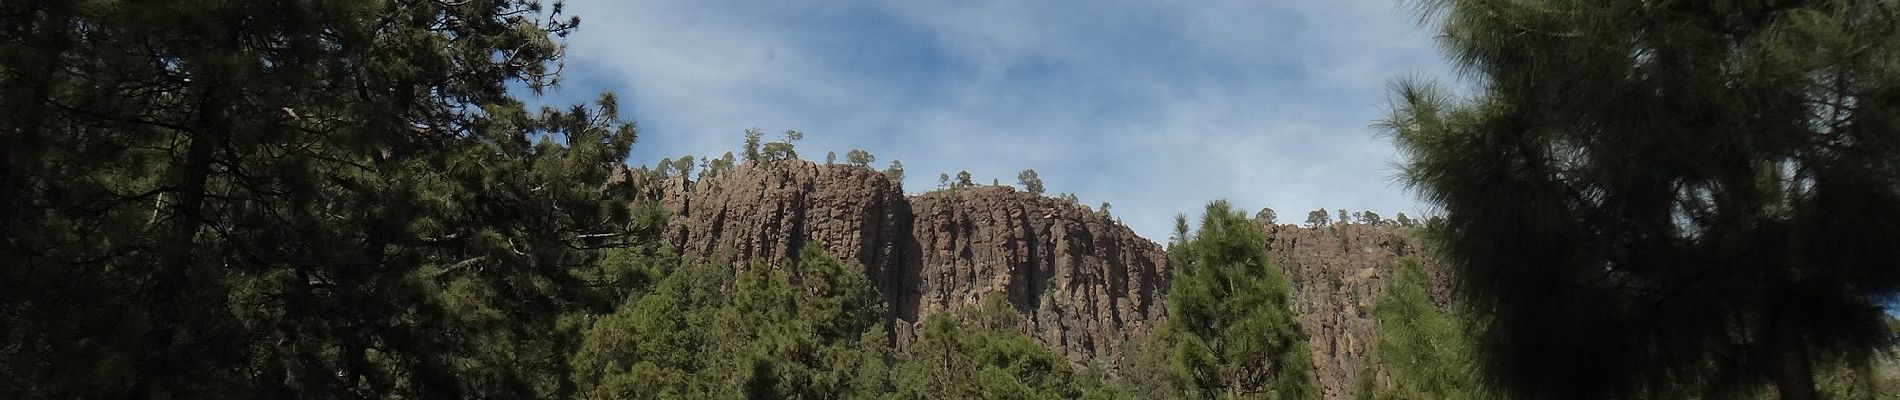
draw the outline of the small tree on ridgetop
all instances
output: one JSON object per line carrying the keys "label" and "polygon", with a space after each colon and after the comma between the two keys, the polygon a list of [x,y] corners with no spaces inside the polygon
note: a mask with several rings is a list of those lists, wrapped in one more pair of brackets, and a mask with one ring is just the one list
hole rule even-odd
{"label": "small tree on ridgetop", "polygon": [[786,130],[782,141],[766,143],[764,147],[763,160],[769,163],[775,163],[798,158],[795,152],[795,142],[803,139],[804,133],[794,130]]}
{"label": "small tree on ridgetop", "polygon": [[900,160],[892,160],[887,169],[882,172],[889,180],[900,185],[903,182],[904,174],[903,166]]}
{"label": "small tree on ridgetop", "polygon": [[875,161],[875,157],[870,152],[860,149],[852,149],[846,153],[846,161],[848,165],[868,169],[870,164]]}
{"label": "small tree on ridgetop", "polygon": [[745,141],[743,147],[743,161],[748,162],[758,161],[761,155],[760,150],[762,134],[762,130],[756,127],[745,129]]}
{"label": "small tree on ridgetop", "polygon": [[654,167],[654,175],[659,178],[667,178],[672,176],[674,165],[671,157],[661,159]]}
{"label": "small tree on ridgetop", "polygon": [[827,151],[825,161],[825,165],[830,165],[835,164],[836,157],[836,153],[833,151]]}
{"label": "small tree on ridgetop", "polygon": [[946,173],[940,173],[939,180],[939,189],[946,189],[950,187],[950,176]]}
{"label": "small tree on ridgetop", "polygon": [[674,169],[677,170],[680,176],[688,179],[692,178],[691,174],[696,166],[695,157],[691,155],[685,155],[678,159],[674,162],[675,166]]}
{"label": "small tree on ridgetop", "polygon": [[1019,173],[1018,178],[1020,183],[1026,191],[1033,195],[1041,195],[1044,191],[1043,181],[1039,177],[1037,173],[1034,169],[1026,169]]}
{"label": "small tree on ridgetop", "polygon": [[1260,220],[1267,224],[1273,224],[1277,223],[1277,214],[1273,209],[1264,207],[1256,213],[1254,217],[1256,220]]}
{"label": "small tree on ridgetop", "polygon": [[1309,212],[1306,221],[1309,227],[1317,227],[1330,224],[1329,217],[1330,214],[1323,208]]}
{"label": "small tree on ridgetop", "polygon": [[1360,213],[1360,221],[1366,224],[1376,226],[1381,225],[1383,221],[1380,215],[1370,210]]}
{"label": "small tree on ridgetop", "polygon": [[967,188],[976,186],[972,181],[972,175],[966,170],[962,170],[957,176],[956,187]]}

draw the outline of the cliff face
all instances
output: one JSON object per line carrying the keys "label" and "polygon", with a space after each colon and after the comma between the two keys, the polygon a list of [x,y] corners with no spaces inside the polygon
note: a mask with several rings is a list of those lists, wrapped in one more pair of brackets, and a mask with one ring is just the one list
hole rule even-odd
{"label": "cliff face", "polygon": [[[640,190],[658,199],[671,216],[664,238],[687,255],[710,256],[719,251],[732,260],[784,260],[812,240],[840,258],[860,262],[886,298],[894,340],[902,347],[915,338],[915,323],[933,314],[973,305],[992,295],[1004,298],[1026,319],[1026,332],[1072,360],[1117,365],[1129,341],[1142,339],[1164,316],[1169,271],[1164,249],[1100,213],[1070,202],[1018,192],[1008,187],[981,187],[939,191],[905,198],[901,186],[868,169],[791,160],[772,166],[746,164],[714,178],[693,182],[674,177]],[[1425,248],[1402,227],[1343,224],[1316,228],[1265,224],[1271,261],[1282,270],[1293,288],[1293,307],[1309,337],[1310,350],[1326,399],[1347,398],[1375,336],[1372,311],[1399,259]]]}
{"label": "cliff face", "polygon": [[1072,360],[1115,364],[1127,339],[1142,337],[1163,311],[1160,298],[1166,284],[1166,263],[1163,249],[1105,216],[1069,202],[1021,193],[1006,187],[983,187],[941,191],[905,199],[899,186],[873,170],[792,160],[769,166],[748,164],[716,177],[692,183],[678,177],[643,191],[657,197],[672,217],[664,238],[687,255],[709,256],[719,251],[733,260],[764,259],[776,262],[796,254],[801,245],[814,241],[841,258],[860,262],[888,300],[894,339],[902,346],[914,339],[915,323],[932,314],[972,305],[992,296],[1005,297],[1026,320],[1026,332]]}
{"label": "cliff face", "polygon": [[[1291,225],[1266,225],[1270,261],[1284,272],[1293,290],[1293,308],[1309,338],[1309,348],[1326,399],[1349,398],[1366,356],[1376,337],[1373,309],[1388,283],[1386,279],[1397,274],[1400,257],[1415,255],[1425,247],[1406,227],[1341,224],[1310,228]],[[1434,283],[1433,297],[1443,305],[1446,284]]]}
{"label": "cliff face", "polygon": [[1071,202],[1025,194],[1008,187],[979,187],[935,192],[910,199],[915,215],[913,234],[921,251],[909,268],[918,271],[919,279],[913,293],[903,293],[895,304],[900,317],[913,321],[937,312],[976,304],[984,295],[1004,295],[1026,319],[1028,333],[1075,361],[1093,360],[1114,366],[1127,340],[1144,337],[1164,310],[1160,294],[1166,290],[1167,267],[1164,249],[1103,215]]}
{"label": "cliff face", "polygon": [[[807,242],[816,241],[839,259],[859,261],[873,281],[888,285],[905,283],[902,277],[891,275],[907,264],[901,253],[910,240],[911,212],[900,187],[875,171],[839,166],[826,166],[800,161],[788,161],[771,168],[747,164],[717,178],[691,182],[678,177],[660,182],[656,192],[662,205],[671,217],[664,238],[684,254],[706,257],[718,252],[734,261],[760,259],[778,262],[795,255]],[[879,288],[890,294],[890,286]]]}

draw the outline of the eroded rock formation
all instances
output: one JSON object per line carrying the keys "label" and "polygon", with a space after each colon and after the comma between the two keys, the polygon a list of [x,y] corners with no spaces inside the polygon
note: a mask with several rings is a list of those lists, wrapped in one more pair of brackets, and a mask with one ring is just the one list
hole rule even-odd
{"label": "eroded rock formation", "polygon": [[[814,240],[833,254],[861,263],[888,300],[893,337],[901,347],[914,338],[915,323],[930,315],[977,304],[990,296],[1005,297],[1026,320],[1026,332],[1076,362],[1095,362],[1114,368],[1130,341],[1142,339],[1165,315],[1168,267],[1164,249],[1102,213],[1068,201],[1031,195],[1004,186],[940,190],[906,198],[900,185],[869,169],[792,160],[771,165],[749,164],[696,182],[677,177],[648,183],[641,192],[658,200],[671,216],[664,238],[687,254],[708,256],[718,252],[732,260],[783,260]],[[1338,224],[1329,226],[1265,225],[1271,261],[1283,270],[1294,291],[1294,310],[1308,335],[1317,375],[1328,399],[1347,398],[1375,337],[1373,308],[1401,258],[1425,248],[1405,227]]]}
{"label": "eroded rock formation", "polygon": [[1018,192],[1008,187],[979,187],[934,192],[910,198],[916,221],[913,232],[921,253],[909,261],[920,277],[914,293],[903,293],[895,304],[901,318],[918,318],[957,307],[975,305],[984,295],[1003,295],[1026,317],[1028,333],[1075,361],[1092,360],[1111,366],[1118,361],[1127,340],[1144,337],[1165,309],[1160,296],[1166,289],[1167,266],[1164,249],[1105,216],[1075,203]]}
{"label": "eroded rock formation", "polygon": [[[1425,247],[1407,228],[1361,224],[1335,224],[1321,227],[1302,227],[1294,225],[1266,225],[1270,261],[1284,272],[1293,290],[1293,309],[1309,339],[1309,348],[1326,399],[1348,398],[1370,348],[1376,337],[1373,309],[1388,283],[1387,278],[1397,275],[1399,258],[1417,254]],[[1446,299],[1442,282],[1435,285],[1434,299]]]}
{"label": "eroded rock formation", "polygon": [[1005,297],[1026,320],[1026,332],[1072,360],[1115,364],[1127,340],[1144,336],[1161,313],[1167,273],[1164,250],[1102,214],[1074,203],[1022,193],[1007,187],[978,187],[938,191],[906,199],[900,186],[874,171],[842,165],[819,165],[797,159],[769,165],[750,163],[698,183],[679,178],[659,181],[642,192],[657,198],[672,217],[664,238],[684,253],[709,257],[717,252],[733,260],[784,260],[812,240],[841,258],[860,262],[888,299],[894,339],[902,346],[914,337],[914,324],[933,313],[974,305],[991,296]]}

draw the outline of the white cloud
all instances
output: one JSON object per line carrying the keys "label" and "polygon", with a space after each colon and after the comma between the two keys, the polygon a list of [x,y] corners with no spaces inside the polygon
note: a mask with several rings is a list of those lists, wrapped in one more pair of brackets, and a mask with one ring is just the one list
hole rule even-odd
{"label": "white cloud", "polygon": [[1111,201],[1117,214],[1150,239],[1164,240],[1175,212],[1196,213],[1206,201],[1226,197],[1245,209],[1272,206],[1287,220],[1319,207],[1414,213],[1420,206],[1391,179],[1392,146],[1368,126],[1386,107],[1386,81],[1405,75],[1447,76],[1427,31],[1416,26],[1408,8],[1382,1],[1304,1],[1280,3],[1217,1],[1078,3],[985,1],[938,3],[882,1],[801,8],[793,4],[683,1],[583,2],[569,4],[586,22],[572,38],[568,72],[591,86],[565,88],[572,91],[619,90],[630,117],[642,122],[643,138],[635,153],[638,163],[685,153],[715,154],[735,148],[742,128],[799,129],[810,134],[800,147],[809,159],[855,147],[870,149],[883,160],[904,159],[912,192],[935,186],[937,173],[968,169],[983,182],[995,178],[1011,184],[1018,169],[1037,168],[1052,192],[1076,192],[1090,205]]}

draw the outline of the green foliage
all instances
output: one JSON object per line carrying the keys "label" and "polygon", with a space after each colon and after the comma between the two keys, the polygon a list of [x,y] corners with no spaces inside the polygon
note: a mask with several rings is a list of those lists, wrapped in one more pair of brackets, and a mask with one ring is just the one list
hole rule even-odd
{"label": "green foliage", "polygon": [[900,185],[903,183],[904,175],[904,170],[901,161],[897,160],[892,160],[888,167],[882,172],[892,183]]}
{"label": "green foliage", "polygon": [[685,155],[675,161],[674,168],[682,178],[692,179],[692,172],[696,166],[695,157],[691,155]]}
{"label": "green foliage", "polygon": [[1277,224],[1277,213],[1271,208],[1264,207],[1255,214],[1254,219],[1261,221],[1267,224]]}
{"label": "green foliage", "polygon": [[1098,369],[1077,373],[1068,361],[1020,332],[1020,318],[1006,301],[998,296],[986,300],[983,307],[955,313],[933,315],[924,322],[917,341],[894,368],[893,380],[896,398],[979,398],[1024,399],[1123,398],[1119,390],[1107,385]]}
{"label": "green foliage", "polygon": [[1045,192],[1043,182],[1039,177],[1037,173],[1032,169],[1027,169],[1020,172],[1018,176],[1019,182],[1024,188],[1024,190],[1033,195],[1040,195]]}
{"label": "green foliage", "polygon": [[[1495,397],[1485,391],[1477,369],[1477,342],[1464,333],[1466,323],[1437,308],[1429,293],[1431,281],[1415,258],[1400,259],[1399,269],[1376,304],[1374,312],[1377,323],[1377,336],[1370,355],[1359,377],[1358,397],[1368,399],[1482,399]],[[1389,378],[1389,382],[1375,382],[1375,377],[1382,370]]]}
{"label": "green foliage", "polygon": [[626,203],[603,190],[611,165],[623,162],[636,133],[621,120],[612,94],[592,104],[530,110],[509,94],[511,86],[537,92],[553,85],[564,37],[578,22],[539,2],[502,0],[475,2],[81,2],[17,1],[0,4],[0,156],[0,183],[16,191],[0,200],[0,398],[175,398],[560,397],[566,392],[562,359],[577,338],[573,315],[614,305],[582,281],[602,249],[628,245]]}
{"label": "green foliage", "polygon": [[630,282],[637,292],[616,310],[581,327],[581,342],[571,358],[572,384],[580,397],[593,398],[963,398],[1106,399],[1123,397],[1099,367],[1077,372],[1070,362],[1021,332],[1020,316],[1000,298],[985,303],[984,307],[934,315],[924,323],[918,339],[906,352],[889,348],[883,300],[859,266],[842,262],[812,245],[803,248],[796,263],[775,267],[756,262],[735,274],[725,261],[682,260],[664,253],[651,257],[610,256],[603,259]]}
{"label": "green foliage", "polygon": [[962,188],[968,188],[976,186],[972,181],[972,176],[967,170],[958,172],[956,178],[955,187]]}
{"label": "green foliage", "polygon": [[761,160],[763,154],[760,149],[762,137],[762,130],[756,127],[745,129],[744,134],[745,140],[742,149],[743,161],[749,163]]}
{"label": "green foliage", "polygon": [[[783,135],[783,140],[766,143],[756,159],[769,164],[774,164],[779,162],[798,158],[795,150],[795,143],[803,138],[804,133],[794,130],[786,130]],[[748,144],[756,142],[756,132],[748,131]]]}
{"label": "green foliage", "polygon": [[859,266],[844,263],[812,244],[802,249],[798,262],[778,267],[757,262],[735,275],[723,261],[685,262],[650,291],[623,304],[619,310],[597,320],[584,331],[582,343],[573,358],[574,386],[588,398],[725,397],[766,393],[779,397],[855,397],[880,392],[886,379],[882,299]]}
{"label": "green foliage", "polygon": [[1480,329],[1488,376],[1517,398],[1641,398],[1693,394],[1709,397],[1742,397],[1771,383],[1782,398],[1816,399],[1813,365],[1831,360],[1864,361],[1893,336],[1878,305],[1900,292],[1900,142],[1900,57],[1900,5],[1880,0],[1788,2],[1518,1],[1429,1],[1423,8],[1427,19],[1443,21],[1445,50],[1480,86],[1473,98],[1457,99],[1431,84],[1399,83],[1395,109],[1383,125],[1407,156],[1404,176],[1445,214],[1431,226],[1469,304],[1495,318]]}
{"label": "green foliage", "polygon": [[1278,271],[1267,262],[1266,238],[1259,226],[1223,201],[1210,202],[1194,235],[1169,248],[1172,276],[1168,300],[1168,319],[1133,358],[1137,360],[1130,373],[1136,380],[1162,384],[1152,396],[1172,398],[1235,398],[1318,399],[1320,392],[1304,334],[1290,310],[1290,288]]}
{"label": "green foliage", "polygon": [[847,153],[846,158],[848,164],[860,168],[870,168],[870,163],[875,162],[875,156],[869,152],[861,149],[852,149]]}
{"label": "green foliage", "polygon": [[1322,208],[1309,212],[1306,221],[1309,227],[1316,227],[1325,226],[1330,224],[1330,214]]}

